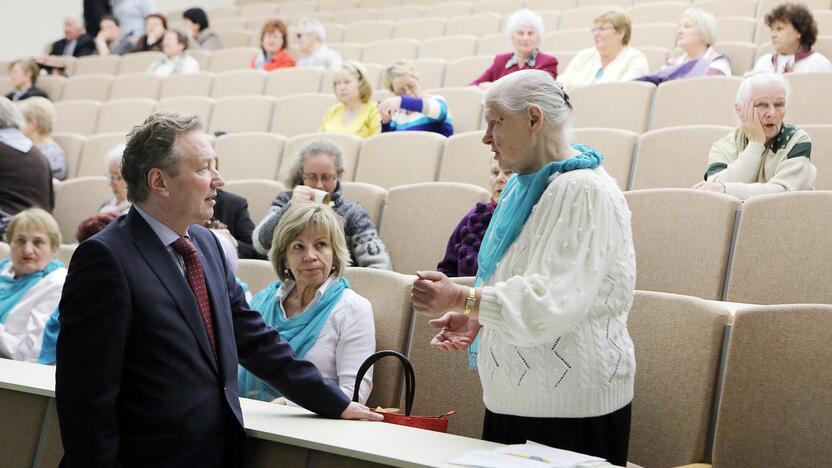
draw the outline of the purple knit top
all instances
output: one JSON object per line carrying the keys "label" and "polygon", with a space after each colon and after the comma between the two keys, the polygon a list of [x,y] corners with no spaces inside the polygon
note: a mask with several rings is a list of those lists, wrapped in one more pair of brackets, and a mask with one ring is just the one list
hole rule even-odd
{"label": "purple knit top", "polygon": [[495,207],[491,201],[484,203],[477,203],[474,208],[465,215],[454,230],[447,244],[445,256],[437,266],[437,270],[451,277],[476,276],[478,267],[477,258],[482,240],[492,217]]}

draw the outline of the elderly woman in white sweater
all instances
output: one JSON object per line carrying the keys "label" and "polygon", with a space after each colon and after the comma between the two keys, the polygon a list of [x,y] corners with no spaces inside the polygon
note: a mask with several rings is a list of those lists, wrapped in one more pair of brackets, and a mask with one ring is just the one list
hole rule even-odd
{"label": "elderly woman in white sweater", "polygon": [[626,325],[635,285],[635,261],[629,209],[617,185],[600,165],[602,157],[595,149],[569,142],[572,109],[568,97],[548,73],[528,69],[501,78],[484,94],[486,131],[483,142],[490,146],[501,166],[516,172],[504,189],[480,249],[477,279],[473,288],[456,285],[439,272],[419,272],[413,287],[412,301],[417,312],[440,318],[430,322],[441,331],[430,344],[440,350],[468,349],[479,368],[486,410],[483,439],[504,443],[523,443],[527,440],[601,457],[617,465],[626,465],[635,369],[634,349]]}

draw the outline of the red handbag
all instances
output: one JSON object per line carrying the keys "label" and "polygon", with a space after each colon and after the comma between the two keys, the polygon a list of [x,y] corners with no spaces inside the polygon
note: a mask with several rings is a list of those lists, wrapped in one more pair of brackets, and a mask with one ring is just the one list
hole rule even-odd
{"label": "red handbag", "polygon": [[451,411],[439,416],[415,416],[411,414],[415,391],[415,375],[412,365],[404,355],[392,350],[384,350],[375,353],[366,359],[357,372],[353,401],[357,402],[359,398],[359,386],[366,372],[375,362],[384,357],[391,356],[397,357],[404,367],[405,373],[405,413],[397,412],[388,412],[372,410],[384,416],[384,422],[439,432],[447,432],[448,426],[448,417],[456,412]]}

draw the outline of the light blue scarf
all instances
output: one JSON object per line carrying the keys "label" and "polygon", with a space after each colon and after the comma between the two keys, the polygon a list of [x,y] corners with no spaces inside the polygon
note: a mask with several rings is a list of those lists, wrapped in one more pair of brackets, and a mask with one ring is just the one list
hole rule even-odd
{"label": "light blue scarf", "polygon": [[[534,173],[513,175],[506,184],[483,239],[478,256],[478,269],[474,286],[479,287],[492,276],[497,264],[522,230],[534,207],[547,187],[551,176],[556,172],[562,173],[580,169],[593,169],[599,166],[603,160],[603,156],[596,150],[584,145],[575,144],[571,146],[582,153],[570,159],[550,162]],[[476,368],[477,354],[479,334],[469,348],[469,367]]]}
{"label": "light blue scarf", "polygon": [[[4,276],[0,276],[0,324],[4,323],[11,311],[31,288],[47,275],[52,272],[65,266],[58,260],[51,260],[44,269],[38,272],[17,278]],[[0,271],[6,268],[11,259],[0,261]]]}
{"label": "light blue scarf", "polygon": [[37,361],[38,363],[48,365],[56,365],[56,347],[58,335],[60,331],[59,310],[57,307],[50,317],[46,324],[43,335],[41,353]]}
{"label": "light blue scarf", "polygon": [[[350,288],[350,284],[344,277],[331,283],[319,301],[302,313],[287,319],[276,294],[282,283],[276,280],[252,297],[251,307],[261,313],[267,325],[271,326],[279,331],[281,338],[289,342],[297,357],[303,358],[316,342],[324,325],[332,311],[343,295],[345,289]],[[279,392],[240,366],[238,366],[238,386],[240,395],[244,397],[268,401],[281,396]]]}

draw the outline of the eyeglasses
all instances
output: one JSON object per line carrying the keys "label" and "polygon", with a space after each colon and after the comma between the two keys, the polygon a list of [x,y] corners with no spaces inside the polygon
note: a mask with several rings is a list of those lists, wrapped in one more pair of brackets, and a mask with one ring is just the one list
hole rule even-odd
{"label": "eyeglasses", "polygon": [[595,33],[605,33],[610,32],[615,30],[615,28],[610,26],[598,27],[597,26],[590,29],[590,32],[594,34]]}
{"label": "eyeglasses", "polygon": [[118,182],[123,180],[123,177],[120,175],[116,175],[108,174],[107,177],[109,181],[114,182]]}
{"label": "eyeglasses", "polygon": [[303,172],[302,175],[304,182],[311,183],[317,183],[319,180],[324,183],[330,183],[336,180],[337,176],[332,174],[322,174],[320,175],[311,173],[307,173]]}

